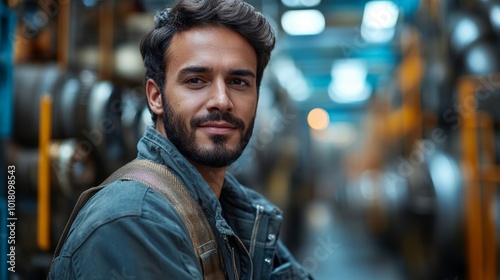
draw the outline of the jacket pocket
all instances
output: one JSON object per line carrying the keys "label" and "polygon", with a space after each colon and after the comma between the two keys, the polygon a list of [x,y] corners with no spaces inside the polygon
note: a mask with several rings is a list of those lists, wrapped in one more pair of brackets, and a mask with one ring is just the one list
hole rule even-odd
{"label": "jacket pocket", "polygon": [[205,279],[224,279],[224,273],[222,269],[220,252],[218,251],[217,244],[214,240],[212,240],[202,245],[197,248]]}

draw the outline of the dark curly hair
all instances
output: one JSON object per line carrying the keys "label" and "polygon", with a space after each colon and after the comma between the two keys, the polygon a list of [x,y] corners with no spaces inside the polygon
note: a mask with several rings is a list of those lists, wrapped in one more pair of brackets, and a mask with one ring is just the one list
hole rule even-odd
{"label": "dark curly hair", "polygon": [[[275,34],[268,20],[251,5],[241,0],[180,0],[176,5],[158,12],[155,16],[155,28],[144,36],[139,46],[146,70],[145,81],[152,79],[157,83],[163,96],[166,66],[168,62],[167,51],[173,36],[177,33],[188,30],[194,27],[214,25],[226,27],[242,35],[255,50],[257,57],[257,71],[256,76],[257,90],[259,88],[264,70],[268,63],[275,44]],[[156,123],[156,115],[152,114],[152,118]]]}

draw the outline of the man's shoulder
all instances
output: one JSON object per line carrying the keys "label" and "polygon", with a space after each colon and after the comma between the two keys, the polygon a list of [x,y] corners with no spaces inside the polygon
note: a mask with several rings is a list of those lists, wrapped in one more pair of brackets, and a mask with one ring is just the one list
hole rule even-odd
{"label": "man's shoulder", "polygon": [[102,220],[115,219],[127,216],[148,216],[155,213],[154,208],[158,208],[157,211],[166,210],[165,199],[153,190],[141,183],[133,181],[125,181],[119,180],[109,184],[93,196],[80,211],[82,213],[81,218],[85,218],[91,220]]}
{"label": "man's shoulder", "polygon": [[[79,275],[81,279],[89,279],[97,274],[99,279],[110,279],[114,276],[116,268],[120,266],[124,269],[117,269],[118,273],[126,271],[128,275],[135,275],[141,279],[156,279],[160,275],[171,272],[176,279],[198,279],[200,268],[186,228],[183,224],[182,220],[173,207],[165,198],[155,191],[140,183],[132,181],[117,181],[108,185],[94,195],[80,211],[72,226],[69,234],[54,265],[52,275],[71,275],[65,278],[77,279],[73,275]],[[145,256],[152,257],[148,262],[141,262]]]}
{"label": "man's shoulder", "polygon": [[179,216],[171,204],[166,201],[160,194],[148,187],[140,183],[133,181],[116,181],[108,185],[94,195],[84,206],[79,212],[72,225],[69,235],[69,239],[73,245],[73,250],[69,248],[72,251],[86,240],[95,231],[99,228],[105,226],[112,226],[116,221],[126,219],[134,220],[134,224],[141,220],[147,220],[178,228],[179,223],[182,223]]}

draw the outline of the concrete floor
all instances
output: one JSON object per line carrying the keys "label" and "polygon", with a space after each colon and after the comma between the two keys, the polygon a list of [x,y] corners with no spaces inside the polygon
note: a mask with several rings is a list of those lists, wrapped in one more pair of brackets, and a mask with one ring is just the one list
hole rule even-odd
{"label": "concrete floor", "polygon": [[315,202],[307,207],[307,227],[308,229],[303,247],[296,255],[297,260],[318,280],[334,280],[338,279],[361,280],[375,279],[392,280],[406,279],[401,267],[395,257],[376,248],[368,233],[363,228],[355,229],[351,226],[348,227],[344,224],[335,216],[331,206],[325,203]]}

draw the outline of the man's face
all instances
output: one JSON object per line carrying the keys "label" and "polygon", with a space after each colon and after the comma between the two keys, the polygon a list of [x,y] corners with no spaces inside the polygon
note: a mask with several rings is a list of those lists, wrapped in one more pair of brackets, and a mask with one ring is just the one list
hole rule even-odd
{"label": "man's face", "polygon": [[255,51],[241,35],[227,28],[213,27],[198,27],[177,34],[173,37],[167,53],[168,59],[164,92],[163,113],[162,119],[167,136],[185,157],[198,164],[214,167],[223,167],[229,165],[239,157],[251,137],[258,98],[257,93],[256,78],[257,60]]}

